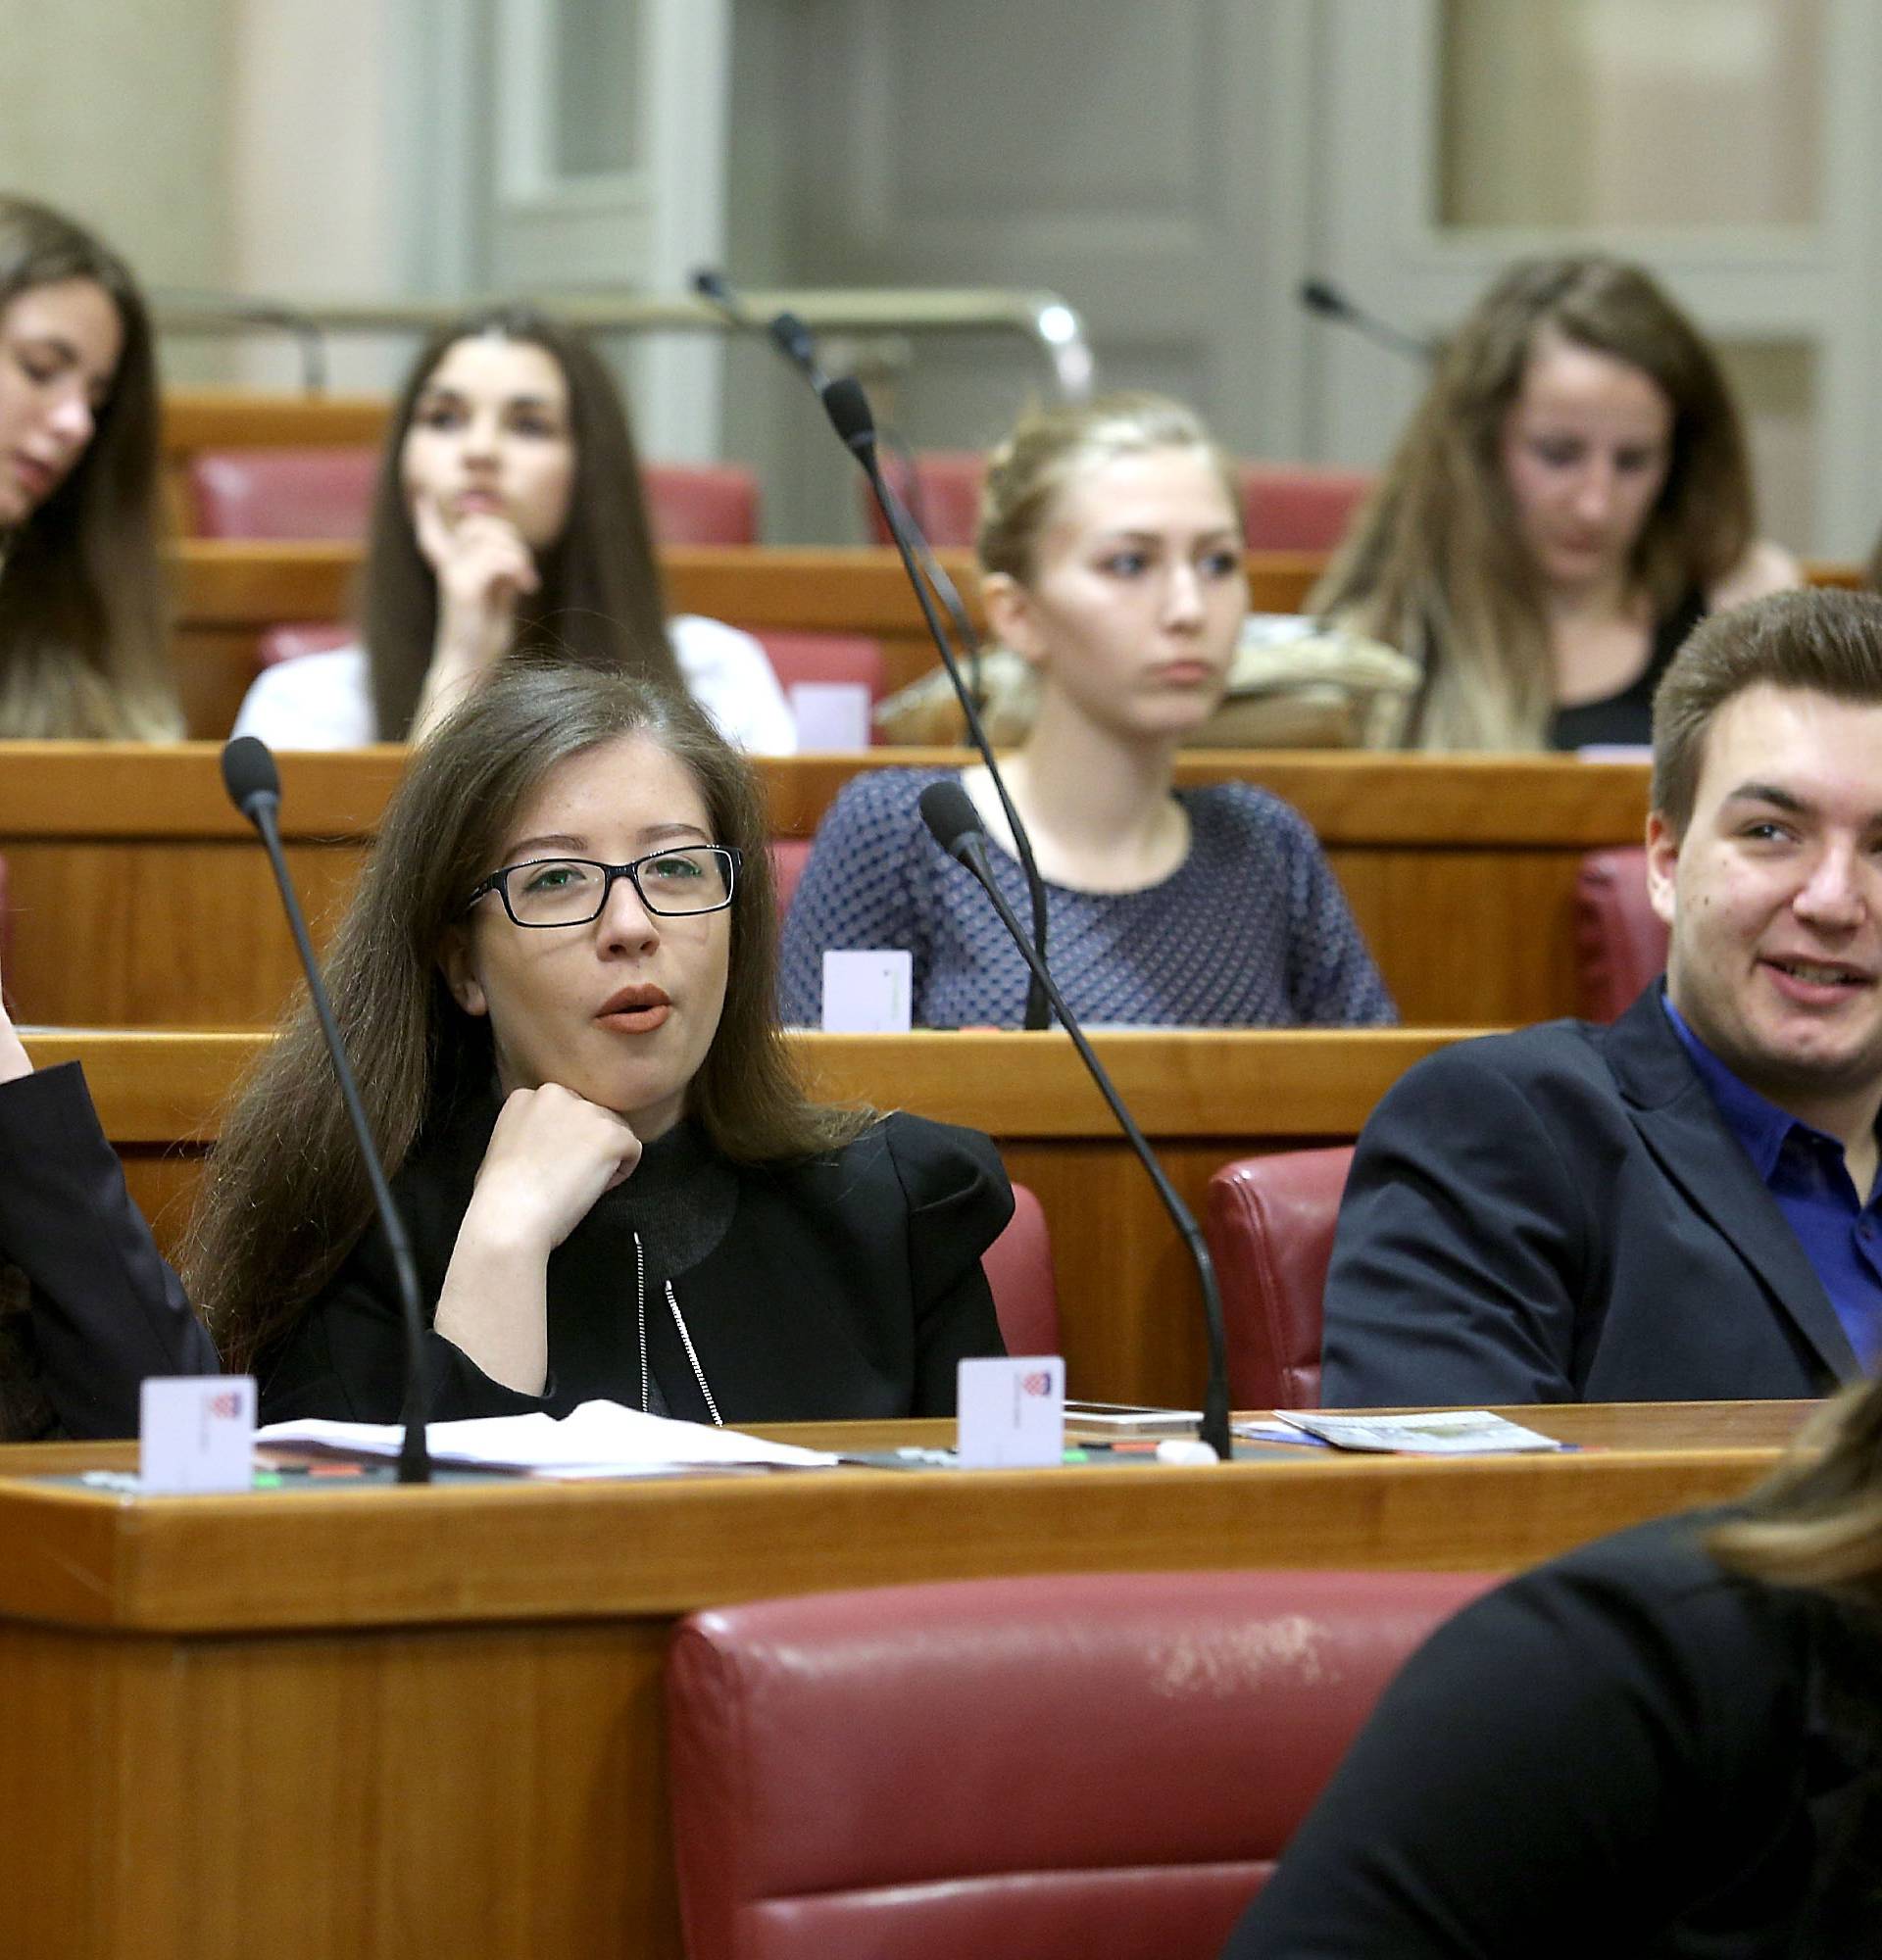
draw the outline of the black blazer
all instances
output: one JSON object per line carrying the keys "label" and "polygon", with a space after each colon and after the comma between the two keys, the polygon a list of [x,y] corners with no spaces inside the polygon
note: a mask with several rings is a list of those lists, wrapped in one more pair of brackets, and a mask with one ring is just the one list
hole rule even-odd
{"label": "black blazer", "polygon": [[122,1165],[100,1128],[77,1063],[71,1063],[0,1085],[0,1257],[24,1271],[29,1286],[25,1339],[11,1360],[36,1377],[29,1387],[48,1401],[60,1427],[74,1438],[132,1437],[139,1431],[139,1385],[145,1376],[219,1373],[216,1351],[124,1187]]}
{"label": "black blazer", "polygon": [[1421,1062],[1394,1086],[1363,1129],[1343,1202],[1325,1299],[1322,1396],[1327,1406],[1810,1397],[1860,1372],[1853,1349],[1808,1256],[1716,1106],[1665,1014],[1658,982],[1611,1028],[1569,1020],[1461,1043]]}
{"label": "black blazer", "polygon": [[[1012,1192],[994,1146],[979,1133],[895,1113],[833,1155],[797,1163],[730,1166],[736,1197],[722,1236],[694,1264],[646,1274],[648,1366],[669,1414],[704,1423],[711,1415],[663,1290],[669,1278],[718,1412],[727,1424],[951,1415],[960,1358],[1005,1351],[980,1257],[1013,1214]],[[549,1380],[539,1398],[497,1384],[442,1336],[428,1336],[434,1420],[541,1411],[560,1416],[592,1397],[640,1406],[641,1383],[634,1238],[637,1194],[633,1177],[599,1200],[549,1261]],[[406,1360],[390,1252],[374,1221],[308,1311],[256,1368],[264,1421],[311,1416],[389,1422],[399,1414]],[[412,1241],[422,1298],[436,1302],[496,1114],[494,1101],[475,1104],[404,1166],[394,1181]]]}

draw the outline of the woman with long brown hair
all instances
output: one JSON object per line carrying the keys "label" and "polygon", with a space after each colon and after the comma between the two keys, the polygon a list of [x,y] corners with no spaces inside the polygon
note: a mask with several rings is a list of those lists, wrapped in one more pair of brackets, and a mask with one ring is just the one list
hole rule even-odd
{"label": "woman with long brown hair", "polygon": [[750,635],[698,615],[668,616],[635,448],[620,396],[602,362],[580,334],[528,307],[503,306],[470,316],[442,330],[421,349],[394,407],[373,505],[361,589],[361,645],[285,662],[264,673],[249,691],[235,727],[282,748],[342,748],[418,738],[516,650],[551,654],[597,668],[619,667],[694,696],[734,745],[761,754],[794,750],[795,726],[764,649]]}
{"label": "woman with long brown hair", "polygon": [[182,726],[171,680],[162,573],[157,381],[150,324],[135,279],[117,254],[81,227],[42,204],[0,195],[0,737],[174,739]]}
{"label": "woman with long brown hair", "polygon": [[1406,735],[1411,746],[1432,749],[1537,749],[1647,742],[1653,689],[1679,643],[1705,613],[1801,581],[1790,554],[1756,538],[1750,467],[1738,413],[1715,355],[1696,327],[1640,267],[1586,255],[1519,262],[1497,281],[1448,342],[1429,387],[1382,479],[1312,598],[1312,609],[1406,652],[1426,675]]}
{"label": "woman with long brown hair", "polygon": [[1882,1920],[1882,1380],[1854,1385],[1812,1417],[1774,1477],[1733,1512],[1675,1516],[1598,1541],[1502,1586],[1440,1630],[1399,1675],[1225,1951],[1224,1960],[1288,1960],[1331,1953],[1371,1960],[1484,1960],[1517,1953],[1688,1955],[1719,1960],[1871,1953]]}
{"label": "woman with long brown hair", "polygon": [[[980,1255],[1011,1215],[1007,1181],[986,1139],[911,1117],[829,1108],[805,1100],[773,1019],[774,917],[761,791],[750,769],[685,697],[615,670],[511,662],[466,699],[416,753],[330,953],[326,974],[380,1148],[405,1206],[425,1298],[435,1302],[434,1415],[568,1409],[596,1395],[703,1421],[945,1413],[962,1355],[1001,1350]],[[184,1272],[230,1366],[257,1371],[267,1415],[392,1416],[404,1369],[394,1275],[311,1009],[295,1013],[228,1117],[200,1202]]]}

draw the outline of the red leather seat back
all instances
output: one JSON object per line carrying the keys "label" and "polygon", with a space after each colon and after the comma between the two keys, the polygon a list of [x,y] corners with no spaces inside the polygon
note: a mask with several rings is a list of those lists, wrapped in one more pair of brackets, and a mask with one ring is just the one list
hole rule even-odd
{"label": "red leather seat back", "polygon": [[1204,1231],[1217,1270],[1224,1314],[1230,1393],[1235,1407],[1318,1407],[1323,1300],[1338,1209],[1353,1154],[1351,1146],[1244,1158],[1226,1164],[1210,1180]]}
{"label": "red leather seat back", "polygon": [[802,682],[846,683],[867,687],[872,707],[887,692],[884,658],[880,642],[863,635],[804,633],[782,630],[759,630],[754,635],[763,646],[783,690]]}
{"label": "red leather seat back", "polygon": [[1244,463],[1240,467],[1246,544],[1251,551],[1330,551],[1342,540],[1358,508],[1372,489],[1375,479],[1369,472],[1292,463]]}
{"label": "red leather seat back", "polygon": [[267,628],[257,641],[257,668],[267,668],[307,655],[335,650],[351,643],[356,636],[352,629],[342,624],[297,622],[280,624]]}
{"label": "red leather seat back", "polygon": [[658,545],[754,545],[759,541],[760,498],[756,473],[740,466],[717,465],[642,464],[642,479],[653,532]]}
{"label": "red leather seat back", "polygon": [[790,903],[811,854],[812,840],[804,838],[774,837],[768,843],[775,904],[780,924],[789,907]]}
{"label": "red leather seat back", "polygon": [[[1340,541],[1376,479],[1370,472],[1297,463],[1247,463],[1239,466],[1246,542],[1251,551],[1330,551]],[[890,478],[917,517],[930,544],[970,548],[975,541],[987,458],[978,452],[923,451],[916,453],[912,496],[909,470],[894,458],[885,465]],[[866,482],[860,492],[871,539],[883,545],[892,541]]]}
{"label": "red leather seat back", "polygon": [[365,540],[378,467],[378,451],[370,447],[201,450],[188,461],[187,475],[196,533],[208,539]]}
{"label": "red leather seat back", "polygon": [[1010,1354],[1050,1355],[1062,1352],[1055,1270],[1048,1222],[1035,1193],[1021,1184],[1014,1184],[1015,1215],[982,1258],[983,1265],[993,1296],[1002,1335]]}
{"label": "red leather seat back", "polygon": [[1582,1017],[1606,1023],[1616,1018],[1666,966],[1668,928],[1653,909],[1647,895],[1646,855],[1642,847],[1596,850],[1584,856],[1577,881],[1575,905],[1578,1007]]}
{"label": "red leather seat back", "polygon": [[958,1955],[1026,1955],[1028,1960],[1202,1960],[1216,1953],[1400,1663],[1433,1627],[1492,1582],[1459,1574],[1256,1571],[1004,1579],[785,1598],[693,1615],[675,1632],[667,1678],[675,1852],[687,1951],[694,1960],[958,1960]]}
{"label": "red leather seat back", "polygon": [[[928,542],[937,547],[973,547],[977,533],[981,490],[986,476],[986,456],[979,452],[922,451],[916,453],[913,482],[903,460],[885,454],[885,473],[915,516]],[[884,546],[893,542],[866,479],[860,482],[862,505],[871,540]]]}

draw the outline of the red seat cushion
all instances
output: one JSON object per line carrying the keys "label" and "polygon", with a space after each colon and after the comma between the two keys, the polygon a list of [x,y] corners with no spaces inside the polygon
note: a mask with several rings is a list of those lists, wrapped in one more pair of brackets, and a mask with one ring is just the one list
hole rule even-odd
{"label": "red seat cushion", "polygon": [[983,1256],[983,1266],[993,1295],[1003,1340],[1010,1354],[1050,1355],[1062,1352],[1055,1272],[1048,1222],[1036,1195],[1022,1184],[1014,1184],[1015,1216]]}
{"label": "red seat cushion", "polygon": [[687,1949],[693,1960],[953,1960],[963,1954],[1024,1954],[1031,1960],[1202,1960],[1216,1953],[1403,1658],[1435,1625],[1490,1583],[1469,1575],[1274,1571],[1001,1579],[772,1600],[699,1614],[680,1625],[669,1655],[668,1693],[675,1850]]}
{"label": "red seat cushion", "polygon": [[753,471],[738,465],[643,464],[642,477],[652,528],[658,545],[711,545],[749,546],[759,542],[759,483]]}
{"label": "red seat cushion", "polygon": [[1329,552],[1341,542],[1359,507],[1370,492],[1376,479],[1368,472],[1291,463],[1244,463],[1240,467],[1246,544],[1251,551]]}
{"label": "red seat cushion", "polygon": [[1669,930],[1652,907],[1647,889],[1645,849],[1637,847],[1597,850],[1584,856],[1577,881],[1575,906],[1578,1006],[1584,1018],[1610,1023],[1624,1010],[1666,966]]}
{"label": "red seat cushion", "polygon": [[1323,1300],[1339,1204],[1353,1157],[1351,1146],[1232,1160],[1215,1173],[1209,1186],[1205,1229],[1222,1295],[1231,1401],[1238,1407],[1318,1407]]}
{"label": "red seat cushion", "polygon": [[754,634],[764,648],[781,687],[787,692],[794,685],[805,682],[846,683],[867,687],[872,707],[886,692],[885,664],[880,641],[864,636],[763,629]]}
{"label": "red seat cushion", "polygon": [[190,459],[187,474],[198,536],[220,539],[364,540],[379,466],[377,450],[367,447],[203,450]]}

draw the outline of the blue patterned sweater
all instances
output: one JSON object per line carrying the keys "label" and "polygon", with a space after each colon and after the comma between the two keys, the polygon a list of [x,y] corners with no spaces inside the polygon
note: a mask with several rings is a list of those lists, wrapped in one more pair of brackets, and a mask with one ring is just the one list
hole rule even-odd
{"label": "blue patterned sweater", "polygon": [[[1193,1026],[1383,1025],[1395,1020],[1395,1009],[1307,821],[1285,803],[1247,784],[1227,784],[1177,793],[1191,822],[1191,850],[1170,877],[1142,891],[1104,895],[1048,884],[1048,956],[1054,975],[1072,1011],[1087,1023]],[[913,1015],[916,1026],[1018,1025],[1023,1016],[1027,970],[977,883],[931,841],[916,805],[921,791],[946,772],[891,769],[860,774],[845,787],[825,815],[785,923],[780,973],[780,1015],[787,1025],[817,1026],[821,1016],[821,956],[826,950],[907,949],[913,959]],[[1031,914],[1018,861],[995,845],[989,851],[999,885],[1022,920]]]}

